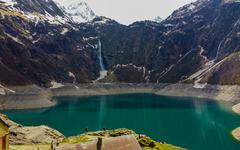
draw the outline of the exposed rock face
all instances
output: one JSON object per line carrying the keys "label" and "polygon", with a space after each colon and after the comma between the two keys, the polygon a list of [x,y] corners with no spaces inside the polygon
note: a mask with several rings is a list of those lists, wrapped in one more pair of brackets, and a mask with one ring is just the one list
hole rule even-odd
{"label": "exposed rock face", "polygon": [[[115,21],[105,17],[97,17],[91,21],[84,23],[76,23],[69,14],[62,10],[51,0],[45,1],[35,0],[22,1],[18,0],[11,3],[0,3],[0,36],[1,40],[0,55],[0,83],[10,85],[34,83],[43,86],[49,86],[51,81],[76,83],[91,82],[98,78],[100,68],[97,57],[97,46],[99,39],[102,44],[102,58],[107,69],[109,70],[108,75],[102,82],[158,82],[167,83],[186,82],[220,84],[240,84],[238,74],[238,52],[240,49],[240,2],[236,0],[200,0],[184,6],[177,10],[170,16],[166,19],[158,23],[151,21],[136,22],[128,26],[121,25]],[[69,76],[69,71],[76,77]]]}
{"label": "exposed rock face", "polygon": [[[232,110],[236,113],[240,114],[240,103],[237,104],[232,107]],[[239,137],[239,139],[240,139],[240,138]]]}
{"label": "exposed rock face", "polygon": [[22,126],[10,120],[4,115],[1,114],[0,116],[10,127],[10,144],[13,145],[22,145],[41,144],[51,144],[51,142],[59,142],[63,140],[64,139],[64,135],[63,135],[59,132],[49,127],[45,126],[27,127]]}
{"label": "exposed rock face", "polygon": [[53,100],[52,99],[52,95],[50,92],[43,88],[33,85],[23,86],[5,87],[0,85],[0,108],[1,110],[8,109],[15,109],[13,110],[19,109],[23,109],[40,108],[44,108],[52,106],[53,106],[57,103]]}
{"label": "exposed rock face", "polygon": [[232,131],[232,136],[233,134],[234,138],[240,141],[240,127],[238,128],[236,128],[236,129]]}
{"label": "exposed rock face", "polygon": [[49,127],[45,126],[39,126],[35,127],[22,127],[16,128],[11,130],[10,141],[11,144],[14,145],[22,145],[41,144],[51,144],[51,142],[55,142],[59,141],[59,142],[63,140],[64,138],[64,136],[59,132]]}
{"label": "exposed rock face", "polygon": [[[239,0],[229,3],[218,0],[201,0],[185,6],[177,10],[170,16],[159,24],[152,22],[137,22],[127,27],[123,27],[120,31],[115,32],[114,37],[103,35],[103,42],[106,41],[105,47],[103,46],[106,62],[110,68],[118,64],[133,64],[139,67],[145,67],[150,73],[150,80],[145,80],[145,82],[164,82],[173,83],[185,81],[194,74],[203,69],[206,69],[204,76],[208,74],[210,70],[217,69],[218,63],[220,61],[232,53],[234,53],[239,50],[240,43],[237,34],[239,32],[240,6]],[[206,82],[214,84],[233,84],[225,79],[215,82],[211,79],[203,82]],[[197,76],[190,82],[196,81],[201,82],[203,75]],[[233,81],[234,85],[239,83]],[[232,76],[235,80],[239,79]],[[123,72],[121,75],[126,76]]]}
{"label": "exposed rock face", "polygon": [[[143,149],[172,149],[185,150],[182,148],[178,147],[165,143],[160,143],[153,140],[149,137],[145,135],[140,134],[136,134],[134,131],[127,129],[117,129],[115,130],[109,130],[93,132],[89,132],[78,136],[69,137],[63,140],[62,144],[60,145],[66,145],[68,146],[59,147],[59,149],[64,149],[68,148],[71,149],[75,149],[77,145],[70,145],[73,144],[80,144],[78,143],[86,144],[85,146],[89,143],[85,143],[90,141],[93,142],[97,142],[97,140],[100,136],[103,140],[114,140],[115,137],[121,138],[122,137],[130,136],[136,138],[136,139],[142,148]],[[124,143],[122,140],[120,143]],[[136,149],[138,148],[134,148],[132,149]],[[80,145],[78,146],[82,147]],[[122,148],[125,149],[127,148]]]}
{"label": "exposed rock face", "polygon": [[[48,3],[52,2],[54,4],[51,0],[47,3],[41,0],[31,1],[32,3],[25,1],[17,2],[16,6],[10,6],[0,2],[1,18],[1,28],[0,35],[1,39],[0,58],[1,56],[0,65],[0,70],[2,74],[0,78],[0,82],[10,85],[35,83],[41,85],[45,85],[52,80],[60,82],[64,81],[67,82],[73,82],[73,78],[69,76],[69,72],[74,73],[79,83],[80,82],[88,82],[95,78],[94,73],[94,69],[96,65],[90,57],[93,52],[89,50],[81,51],[76,47],[80,47],[83,43],[82,36],[78,35],[75,35],[75,24],[66,16],[63,13],[55,4],[53,7],[58,9],[52,9],[48,13]],[[30,4],[34,5],[41,4],[41,10],[38,10],[29,6]],[[21,7],[17,5],[22,3]],[[42,13],[43,10],[46,14]]]}

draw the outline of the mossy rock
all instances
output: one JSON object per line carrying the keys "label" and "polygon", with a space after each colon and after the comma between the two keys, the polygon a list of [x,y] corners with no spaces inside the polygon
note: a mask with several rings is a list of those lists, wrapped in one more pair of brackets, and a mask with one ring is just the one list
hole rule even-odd
{"label": "mossy rock", "polygon": [[64,139],[61,143],[64,144],[71,144],[84,143],[89,141],[89,140],[85,134],[81,134],[83,135],[69,137]]}
{"label": "mossy rock", "polygon": [[137,134],[133,131],[128,129],[121,128],[121,129],[112,130],[108,130],[95,132],[90,132],[86,134],[88,135],[93,136],[97,136],[112,137],[116,137],[124,135],[128,135],[135,134],[133,135]]}
{"label": "mossy rock", "polygon": [[78,136],[69,137],[63,140],[64,141],[60,144],[78,144],[87,142],[95,140],[99,139],[97,138],[99,137],[104,138],[108,138],[121,136],[126,135],[134,135],[138,141],[141,147],[145,150],[183,150],[183,149],[169,144],[163,143],[158,142],[151,139],[151,138],[144,135],[139,135],[134,132],[134,131],[127,129],[121,128],[123,129],[109,130],[93,132],[86,133]]}

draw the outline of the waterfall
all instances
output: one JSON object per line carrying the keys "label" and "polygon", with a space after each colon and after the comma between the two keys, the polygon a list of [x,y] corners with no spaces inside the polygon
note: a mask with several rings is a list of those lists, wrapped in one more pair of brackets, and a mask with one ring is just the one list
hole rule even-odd
{"label": "waterfall", "polygon": [[98,47],[97,51],[98,49],[98,58],[100,69],[100,77],[95,80],[96,81],[98,81],[102,79],[106,76],[107,76],[107,72],[108,72],[105,67],[103,62],[102,53],[102,44],[100,40],[98,40],[98,44],[97,49]]}
{"label": "waterfall", "polygon": [[100,40],[98,40],[98,58],[101,72],[102,71],[106,70],[105,69],[104,62],[103,64],[102,51],[102,45]]}

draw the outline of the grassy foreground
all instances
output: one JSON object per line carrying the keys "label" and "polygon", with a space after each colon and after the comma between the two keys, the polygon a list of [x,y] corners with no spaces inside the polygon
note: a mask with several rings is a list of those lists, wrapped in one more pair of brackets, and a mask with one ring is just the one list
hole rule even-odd
{"label": "grassy foreground", "polygon": [[[68,137],[63,140],[60,144],[60,146],[65,145],[74,144],[78,144],[87,142],[95,140],[99,137],[103,138],[103,139],[121,136],[124,135],[134,135],[143,149],[146,150],[183,150],[185,149],[181,148],[165,143],[161,143],[153,140],[151,138],[144,135],[139,135],[134,132],[134,131],[126,129],[117,129],[115,130],[108,130],[104,131],[90,132],[86,133],[76,136]],[[10,146],[11,150],[49,150],[51,149],[51,145],[49,144],[45,144],[47,145],[12,145]]]}
{"label": "grassy foreground", "polygon": [[70,144],[74,144],[88,142],[94,140],[95,140],[99,137],[106,138],[116,137],[124,135],[135,135],[136,138],[143,149],[148,150],[183,150],[183,148],[180,148],[169,144],[163,143],[165,144],[152,140],[151,138],[144,135],[140,135],[135,133],[134,131],[126,129],[117,129],[115,130],[110,130],[94,132],[85,133],[78,136],[69,137],[63,140],[63,141],[60,145]]}

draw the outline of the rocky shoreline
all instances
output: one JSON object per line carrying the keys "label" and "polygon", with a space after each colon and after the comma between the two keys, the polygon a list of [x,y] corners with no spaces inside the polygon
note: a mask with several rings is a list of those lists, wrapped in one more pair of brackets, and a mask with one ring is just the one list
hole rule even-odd
{"label": "rocky shoreline", "polygon": [[121,129],[109,130],[90,132],[86,132],[82,134],[74,136],[69,137],[65,137],[62,133],[54,129],[44,125],[40,126],[33,126],[31,127],[27,126],[23,126],[14,122],[4,115],[0,113],[0,119],[9,126],[10,135],[9,138],[10,149],[15,150],[23,149],[26,150],[50,150],[53,143],[58,143],[58,146],[61,150],[61,147],[71,147],[77,144],[85,144],[89,142],[96,141],[100,136],[103,140],[112,139],[116,137],[131,136],[136,139],[136,141],[142,148],[147,149],[161,149],[184,150],[186,149],[162,142],[158,142],[153,140],[149,137],[145,135],[135,133],[134,131],[127,129]]}
{"label": "rocky shoreline", "polygon": [[[232,102],[233,104],[232,110],[236,113],[240,114],[240,86],[234,85],[207,85],[201,88],[197,88],[192,84],[141,84],[119,83],[112,83],[110,84],[106,83],[84,84],[78,84],[80,85],[66,83],[63,87],[57,88],[52,88],[50,89],[39,87],[35,85],[12,87],[6,87],[16,92],[13,93],[11,92],[4,95],[0,95],[0,110],[6,110],[29,109],[44,108],[54,106],[57,102],[53,100],[53,97],[58,96],[85,96],[108,95],[120,94],[143,93],[151,93],[159,95],[169,96],[186,97],[196,97],[200,99],[206,99],[227,102]],[[239,128],[232,131],[231,133],[234,137],[234,138],[239,140],[240,131]]]}
{"label": "rocky shoreline", "polygon": [[11,120],[6,116],[2,114],[0,114],[0,118],[9,126],[10,134],[9,140],[10,145],[22,145],[41,144],[49,144],[53,141],[55,142],[62,141],[65,137],[65,136],[56,130],[47,126],[43,125],[39,126],[23,126]]}
{"label": "rocky shoreline", "polygon": [[[235,139],[238,139],[236,140],[240,141],[240,127],[239,127],[235,129],[231,132],[231,133]],[[237,104],[232,107],[233,112],[234,112],[240,115],[240,103]]]}
{"label": "rocky shoreline", "polygon": [[25,109],[29,109],[42,108],[54,106],[57,103],[51,100],[53,95],[47,90],[43,88],[39,87],[35,85],[30,85],[26,86],[18,86],[10,87],[8,88],[15,92],[14,93],[12,92],[7,93],[7,91],[5,95],[0,95],[0,110],[8,110]]}
{"label": "rocky shoreline", "polygon": [[232,107],[232,110],[236,113],[240,115],[240,103],[237,104]]}
{"label": "rocky shoreline", "polygon": [[7,87],[14,91],[14,93],[7,93],[4,95],[0,95],[0,110],[30,109],[40,108],[44,108],[53,106],[57,103],[53,99],[53,97],[58,96],[85,96],[108,95],[120,94],[141,93],[151,93],[159,95],[169,96],[186,97],[194,97],[213,100],[220,101],[231,102],[234,104],[240,103],[240,86],[214,85],[208,85],[202,88],[194,88],[194,84],[137,84],[113,83],[109,84],[105,83],[99,83],[95,84],[81,84],[77,85],[73,84],[63,84],[64,86],[57,88],[52,88],[50,89],[39,87],[35,85],[24,86],[12,87]]}

